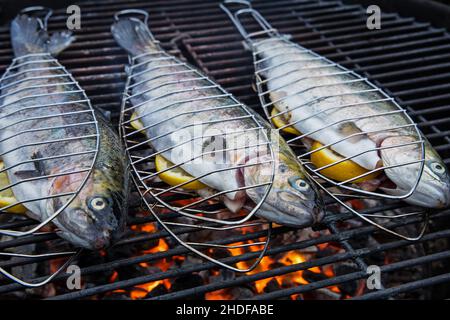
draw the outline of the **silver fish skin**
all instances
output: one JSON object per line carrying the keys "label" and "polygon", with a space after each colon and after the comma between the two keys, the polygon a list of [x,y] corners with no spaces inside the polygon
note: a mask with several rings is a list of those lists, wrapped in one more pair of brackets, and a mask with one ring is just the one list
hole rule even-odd
{"label": "silver fish skin", "polygon": [[[405,201],[411,204],[434,208],[447,207],[450,203],[450,183],[449,172],[442,160],[426,139],[415,131],[404,110],[398,108],[393,101],[377,91],[358,75],[350,71],[345,70],[283,37],[273,37],[256,41],[252,48],[257,60],[255,74],[265,81],[267,88],[270,92],[270,100],[278,110],[287,114],[290,122],[299,131],[325,145],[332,144],[331,148],[344,157],[355,157],[351,159],[369,171],[382,166],[391,167],[384,170],[388,178],[395,183],[396,188],[381,188],[387,193],[393,195],[405,195],[413,189],[419,176],[421,164],[417,161],[422,159],[422,149],[419,140],[425,139],[425,159],[423,171],[416,189]],[[378,146],[382,148],[379,153],[375,150]]]}
{"label": "silver fish skin", "polygon": [[[96,131],[94,123],[98,120],[99,138],[99,149],[94,167],[83,188],[72,201],[52,222],[57,226],[59,235],[76,246],[89,249],[100,249],[109,246],[121,236],[125,223],[128,188],[128,176],[119,137],[109,126],[105,119],[98,112],[94,117],[86,102],[71,102],[86,100],[80,89],[74,84],[68,73],[56,64],[53,56],[68,46],[73,40],[69,33],[58,33],[51,36],[41,29],[36,18],[25,15],[18,15],[11,24],[11,40],[18,66],[11,68],[1,82],[0,123],[0,152],[16,199],[28,209],[29,216],[40,221],[44,221],[70,200],[71,195],[52,197],[77,191],[88,173],[94,159],[92,151],[96,149]],[[50,158],[59,155],[71,155],[72,156]],[[28,200],[46,198],[38,201]],[[91,138],[76,138],[87,136]]]}
{"label": "silver fish skin", "polygon": [[[225,95],[217,87],[201,77],[205,77],[199,71],[164,52],[152,41],[144,24],[136,19],[122,18],[113,24],[111,30],[117,42],[135,58],[135,63],[130,72],[131,104],[135,113],[144,126],[152,147],[166,158],[215,191],[225,192],[224,202],[232,211],[240,209],[248,197],[257,204],[261,201],[267,187],[259,187],[236,191],[236,189],[270,182],[272,164],[267,145],[256,146],[267,140],[260,136],[260,130],[254,130],[258,126],[267,131],[269,140],[279,145],[275,155],[276,165],[273,185],[264,203],[255,214],[280,224],[298,227],[308,226],[322,219],[323,214],[319,204],[320,200],[313,182],[309,181],[293,153],[279,134],[270,130],[270,125],[250,108],[243,108],[227,94]],[[247,164],[266,163],[237,169],[232,167]],[[208,150],[221,150],[225,151],[202,156]],[[211,193],[206,190],[200,190],[199,194]]]}

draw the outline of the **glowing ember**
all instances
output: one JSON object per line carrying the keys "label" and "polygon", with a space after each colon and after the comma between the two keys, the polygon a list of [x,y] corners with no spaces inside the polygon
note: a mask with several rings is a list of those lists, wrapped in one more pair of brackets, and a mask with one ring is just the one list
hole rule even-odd
{"label": "glowing ember", "polygon": [[[128,293],[131,299],[141,299],[146,297],[148,293],[160,285],[163,285],[167,290],[170,289],[171,285],[170,281],[167,279],[159,280],[146,283],[135,286]],[[163,271],[167,271],[174,263],[174,261],[181,261],[185,258],[176,256],[171,259],[160,259],[155,261],[149,262],[141,262],[139,265],[144,268],[156,267]],[[164,239],[159,239],[157,245],[149,249],[141,251],[140,254],[154,254],[159,252],[163,252],[168,251],[169,247],[167,243]],[[153,233],[157,231],[157,226],[153,223],[150,223],[142,225],[136,226],[131,226],[131,229],[135,231],[142,232]],[[118,278],[120,274],[115,270],[110,278],[110,282],[115,282]],[[124,293],[124,290],[117,290],[113,292],[119,292]]]}
{"label": "glowing ember", "polygon": [[[276,259],[268,256],[263,257],[259,265],[254,269],[246,273],[249,275],[260,273],[271,269],[272,265],[276,263],[285,265],[285,266],[304,263],[312,258],[311,254],[305,254],[299,251],[289,251],[280,258]],[[283,275],[258,280],[254,282],[256,291],[258,294],[263,293],[268,283],[274,280],[277,282],[280,287],[300,285],[309,283],[303,276],[304,270],[298,270],[300,271],[293,272]],[[208,300],[228,300],[233,298],[227,289],[223,289],[212,292],[206,294],[205,298]],[[243,255],[248,250],[253,251],[251,252],[263,250],[263,245],[254,245],[246,248],[232,248],[228,249],[232,256]],[[334,277],[334,272],[332,266],[324,266],[323,269],[320,267],[313,267],[307,270],[315,273],[324,275],[328,277]],[[241,261],[236,263],[236,266],[241,269],[246,269],[250,267],[253,262]],[[338,287],[329,287],[330,290],[337,293],[340,293]],[[234,243],[231,245],[241,245],[245,243],[243,242]],[[295,299],[300,295],[293,295],[290,299]],[[244,230],[247,232],[251,232],[253,230]],[[252,240],[246,243],[254,243]],[[323,247],[324,250],[327,245],[326,243]]]}
{"label": "glowing ember", "polygon": [[[294,250],[279,256],[264,256],[256,267],[245,274],[249,275],[258,274],[273,269],[274,266],[284,265],[285,266],[301,264],[313,258],[315,254]],[[286,274],[258,280],[254,282],[254,288],[257,294],[264,293],[269,282],[276,287],[285,288],[308,284],[309,282],[304,276],[305,270],[300,270]],[[144,298],[153,290],[159,286],[163,286],[169,292],[172,284],[168,279],[163,279],[134,286],[128,293],[131,299],[140,299]],[[232,256],[239,256],[249,252],[254,252],[263,250],[264,245],[260,244],[265,239],[252,240],[230,244],[230,248],[227,249]],[[176,264],[178,265],[185,260],[185,256],[173,256],[175,257],[161,259],[149,262],[141,262],[139,265],[144,268],[150,268],[155,267],[163,272],[167,271]],[[205,300],[229,300],[235,298],[231,289],[222,289],[212,292],[205,293]],[[143,250],[139,254],[155,254],[169,250],[169,246],[165,239],[159,239],[157,245],[149,249]],[[308,271],[325,277],[330,278],[335,276],[333,266],[311,267]],[[157,231],[157,226],[153,223],[143,224],[145,225],[134,226],[130,229],[140,232],[153,233]],[[331,244],[326,243],[317,245],[317,250],[330,250],[333,252],[337,252],[341,249]],[[235,264],[240,269],[248,269],[255,261],[240,261]],[[256,231],[255,226],[248,226],[241,229],[241,234],[251,233]],[[208,273],[211,278],[221,275],[218,270],[213,269]],[[114,272],[109,280],[113,282],[120,278],[118,273]],[[328,290],[341,294],[338,287],[328,287]],[[304,298],[300,295],[296,294],[291,296],[291,299]],[[251,246],[237,247],[235,246],[252,244]]]}
{"label": "glowing ember", "polygon": [[229,294],[227,289],[222,289],[215,291],[206,293],[205,295],[205,299],[208,300],[232,300],[233,298],[234,297],[230,294]]}

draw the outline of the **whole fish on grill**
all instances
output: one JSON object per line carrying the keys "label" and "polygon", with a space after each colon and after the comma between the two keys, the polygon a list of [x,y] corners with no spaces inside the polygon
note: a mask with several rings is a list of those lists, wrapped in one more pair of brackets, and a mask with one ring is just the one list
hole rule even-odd
{"label": "whole fish on grill", "polygon": [[[74,38],[69,33],[65,32],[48,35],[40,18],[20,13],[11,23],[11,40],[16,62],[12,64],[1,81],[0,124],[0,155],[5,165],[15,198],[29,210],[29,216],[42,222],[67,205],[52,221],[57,226],[59,235],[76,246],[92,249],[104,248],[119,238],[124,228],[126,212],[126,201],[128,192],[125,160],[122,154],[120,140],[101,114],[93,112],[84,93],[70,75],[53,57],[68,46]],[[74,196],[89,173],[84,187]],[[97,149],[97,140],[99,145],[96,161],[94,156]]]}
{"label": "whole fish on grill", "polygon": [[[305,175],[303,169],[286,143],[277,132],[271,132],[269,124],[252,110],[238,103],[194,68],[163,51],[153,39],[146,25],[141,21],[132,17],[121,17],[111,26],[112,33],[117,42],[134,58],[134,65],[129,69],[130,93],[129,99],[137,120],[141,121],[153,149],[216,192],[223,192],[222,200],[233,212],[240,209],[248,197],[257,204],[261,201],[267,186],[250,187],[270,182],[272,175],[272,158],[264,141],[279,146],[274,149],[276,165],[273,184],[267,197],[256,214],[269,220],[285,225],[301,227],[310,225],[320,220],[323,215],[318,203],[320,198],[314,185]],[[261,137],[261,131],[269,132],[267,138]],[[206,190],[199,190],[199,194],[212,194]],[[250,165],[246,167],[232,168],[240,165]]]}
{"label": "whole fish on grill", "polygon": [[[270,99],[266,104],[274,106],[285,119],[308,139],[318,141],[342,156],[350,159],[369,171],[382,168],[390,182],[380,183],[381,179],[367,183],[363,187],[378,187],[388,194],[396,196],[402,196],[414,191],[405,201],[411,204],[435,208],[447,207],[450,203],[450,178],[448,170],[440,157],[423,135],[419,134],[410,118],[393,100],[361,76],[289,40],[287,36],[272,32],[252,39],[247,47],[252,50],[255,58],[255,75],[262,85],[259,90],[264,90],[263,95]],[[422,155],[422,140],[424,140],[424,166],[417,188],[414,189],[420,174]],[[242,4],[246,1],[228,1]],[[249,12],[256,12],[251,9],[245,9]]]}

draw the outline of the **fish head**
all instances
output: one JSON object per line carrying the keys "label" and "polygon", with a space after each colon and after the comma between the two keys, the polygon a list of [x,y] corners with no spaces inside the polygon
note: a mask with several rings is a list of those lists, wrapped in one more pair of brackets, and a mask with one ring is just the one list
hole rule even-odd
{"label": "fish head", "polygon": [[[246,187],[253,185],[267,184],[266,186],[251,188],[246,190],[248,196],[256,203],[263,201],[256,214],[270,221],[283,225],[300,228],[313,225],[315,223],[320,222],[324,214],[321,198],[315,185],[305,174],[300,165],[293,156],[280,153],[277,160],[270,162],[271,156],[267,155],[254,159],[255,163],[261,163],[254,166],[246,167],[244,174],[244,178]],[[270,190],[267,194],[267,189],[272,181]]]}
{"label": "fish head", "polygon": [[82,183],[86,177],[86,173],[64,175],[55,179],[52,185],[51,194],[72,193],[77,192],[76,197],[68,196],[52,198],[47,201],[47,212],[55,212],[66,205],[63,210],[53,221],[58,228],[61,236],[76,246],[94,250],[106,248],[119,239],[125,226],[126,202],[125,182],[119,171],[114,171],[110,168],[95,168],[91,173],[82,187]]}
{"label": "fish head", "polygon": [[[409,144],[396,148],[382,149],[381,152],[384,166],[388,167],[392,166],[394,167],[385,170],[386,176],[396,185],[396,189],[383,188],[381,189],[389,194],[401,196],[406,194],[415,188],[414,192],[409,197],[404,200],[411,204],[431,208],[442,208],[450,206],[450,174],[445,164],[429,142],[425,140],[424,147],[424,152],[423,171],[421,162],[422,156],[422,150],[421,143],[414,143],[417,139],[412,136],[401,136],[384,139],[382,146]],[[420,179],[418,183],[416,181],[420,174]]]}

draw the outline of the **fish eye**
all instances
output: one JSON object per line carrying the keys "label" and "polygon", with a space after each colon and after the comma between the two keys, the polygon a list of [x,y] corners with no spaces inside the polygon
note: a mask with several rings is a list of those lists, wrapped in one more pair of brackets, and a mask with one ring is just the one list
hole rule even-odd
{"label": "fish eye", "polygon": [[444,166],[440,163],[438,162],[434,162],[430,164],[430,167],[433,172],[440,175],[444,174],[446,170]]}
{"label": "fish eye", "polygon": [[95,211],[100,211],[106,208],[107,204],[107,200],[101,197],[94,197],[92,198],[91,198],[88,205],[89,207],[90,208]]}
{"label": "fish eye", "polygon": [[304,192],[309,190],[309,184],[304,180],[300,179],[296,181],[296,184],[297,190]]}

